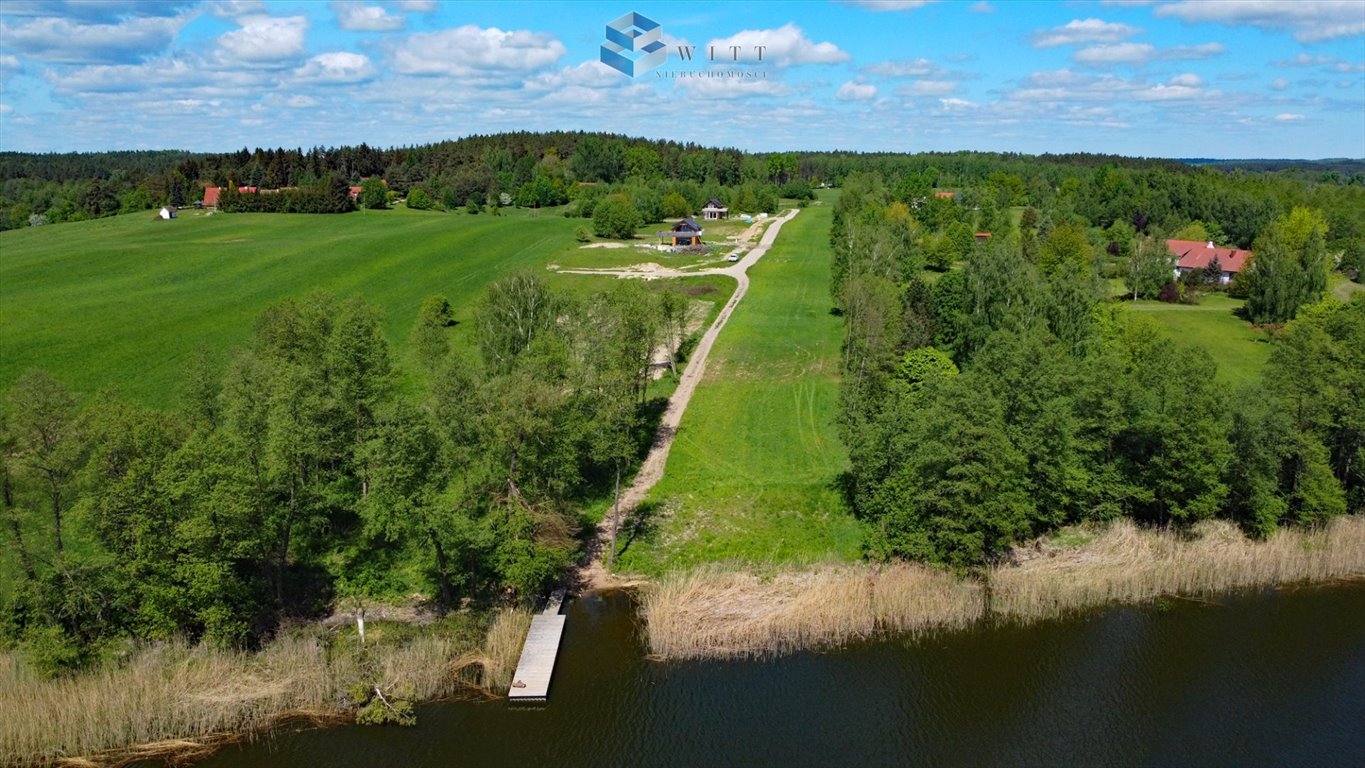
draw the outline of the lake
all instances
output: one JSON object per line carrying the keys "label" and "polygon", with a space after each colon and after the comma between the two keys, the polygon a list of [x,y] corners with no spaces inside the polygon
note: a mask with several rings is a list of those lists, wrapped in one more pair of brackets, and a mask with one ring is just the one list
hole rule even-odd
{"label": "lake", "polygon": [[1169,600],[1153,606],[1117,607],[1030,626],[991,627],[911,641],[888,640],[764,661],[661,663],[647,660],[632,600],[621,592],[570,602],[565,636],[548,703],[530,707],[497,700],[423,705],[417,728],[350,727],[293,731],[226,748],[200,765],[215,768],[326,766],[753,766],[892,765],[1341,766],[1365,764],[1365,583],[1239,594],[1205,602]]}

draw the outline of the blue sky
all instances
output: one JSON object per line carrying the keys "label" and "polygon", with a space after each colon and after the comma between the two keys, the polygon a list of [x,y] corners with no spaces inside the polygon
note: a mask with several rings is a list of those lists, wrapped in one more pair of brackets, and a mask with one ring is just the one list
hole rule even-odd
{"label": "blue sky", "polygon": [[[1212,0],[1073,2],[691,2],[471,3],[432,0],[137,2],[3,0],[0,4],[0,149],[30,151],[179,148],[214,151],[260,146],[403,145],[509,130],[599,130],[763,151],[809,149],[918,151],[969,149],[1033,153],[1083,151],[1166,157],[1365,157],[1365,0]],[[631,10],[661,23],[670,58],[659,69],[632,79],[598,62],[605,24]],[[740,61],[714,65],[678,59],[677,45],[740,47]]]}

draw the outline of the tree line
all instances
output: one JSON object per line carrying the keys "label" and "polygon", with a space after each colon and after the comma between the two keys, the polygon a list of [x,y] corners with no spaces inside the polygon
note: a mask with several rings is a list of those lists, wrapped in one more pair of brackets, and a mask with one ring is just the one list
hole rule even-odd
{"label": "tree line", "polygon": [[701,192],[679,192],[696,210],[711,195],[738,209],[761,210],[761,206],[729,197],[758,185],[771,186],[781,197],[802,198],[821,184],[839,186],[850,174],[873,173],[891,181],[893,195],[908,206],[937,188],[959,191],[968,209],[1003,212],[1013,207],[1031,207],[1061,220],[1076,214],[1098,228],[1126,225],[1141,234],[1172,232],[1194,220],[1216,225],[1213,240],[1248,249],[1275,219],[1300,206],[1320,211],[1327,226],[1326,246],[1344,269],[1360,270],[1365,264],[1365,176],[1358,162],[1203,166],[1174,161],[1087,154],[1029,156],[1011,153],[960,152],[907,154],[836,152],[749,153],[684,143],[580,132],[520,133],[470,137],[427,145],[381,149],[368,146],[258,149],[225,153],[135,152],[51,155],[0,153],[0,229],[105,216],[166,204],[183,205],[200,199],[204,186],[312,187],[334,178],[355,185],[367,178],[383,178],[398,197],[415,194],[418,206],[456,210],[475,205],[542,207],[568,203],[577,185],[645,185],[668,194],[662,183],[695,185]]}
{"label": "tree line", "polygon": [[[247,647],[267,639],[284,616],[316,616],[338,598],[405,599],[416,592],[447,608],[475,602],[526,600],[557,578],[579,550],[586,503],[618,494],[623,478],[647,448],[660,407],[647,393],[651,357],[662,338],[681,339],[688,305],[682,294],[627,280],[585,300],[564,296],[532,274],[517,274],[492,284],[475,311],[470,343],[455,344],[449,305],[439,295],[424,301],[410,335],[411,361],[396,360],[380,328],[379,312],[363,300],[318,293],[283,301],[258,316],[250,343],[224,363],[205,352],[186,369],[180,408],[168,412],[147,409],[105,392],[84,402],[42,371],[27,371],[4,395],[0,428],[0,498],[3,502],[5,572],[15,577],[0,615],[0,639],[19,643],[46,670],[76,667],[114,639],[181,637]],[[403,368],[416,375],[419,386],[403,386]]]}
{"label": "tree line", "polygon": [[[1299,209],[1273,222],[1261,240],[1286,281],[1256,300],[1284,303],[1274,316],[1282,323],[1264,379],[1239,391],[1222,384],[1208,352],[1168,339],[1153,322],[1109,301],[1090,234],[1083,219],[1046,211],[1055,224],[1041,234],[1024,225],[971,245],[955,268],[937,275],[924,271],[932,207],[906,207],[879,175],[846,178],[830,236],[835,255],[832,292],[846,327],[839,426],[853,463],[845,485],[853,510],[869,524],[869,551],[875,557],[906,557],[969,569],[1002,556],[1012,544],[1064,525],[1125,517],[1150,525],[1181,528],[1214,516],[1234,520],[1252,535],[1265,536],[1281,524],[1313,524],[1365,506],[1365,296],[1346,303],[1323,299],[1326,277],[1320,216]],[[1139,249],[1164,248],[1164,242],[1149,241]]]}

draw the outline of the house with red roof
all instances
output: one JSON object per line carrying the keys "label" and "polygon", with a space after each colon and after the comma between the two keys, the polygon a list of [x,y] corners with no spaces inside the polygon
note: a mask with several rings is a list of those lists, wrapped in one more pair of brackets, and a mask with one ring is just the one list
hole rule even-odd
{"label": "house with red roof", "polygon": [[[217,208],[223,187],[205,187],[204,196],[202,202],[202,207],[207,208]],[[238,186],[238,192],[244,194],[249,194],[258,192],[258,188],[254,186]]]}
{"label": "house with red roof", "polygon": [[1167,240],[1168,251],[1172,257],[1176,259],[1175,274],[1177,278],[1196,269],[1208,270],[1211,265],[1220,272],[1219,281],[1223,284],[1229,283],[1235,275],[1245,270],[1254,255],[1252,251],[1234,248],[1216,247],[1212,241]]}

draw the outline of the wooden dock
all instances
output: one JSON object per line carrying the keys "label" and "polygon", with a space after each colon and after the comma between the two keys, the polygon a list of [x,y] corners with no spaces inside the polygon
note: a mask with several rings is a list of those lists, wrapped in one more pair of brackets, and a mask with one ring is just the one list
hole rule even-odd
{"label": "wooden dock", "polygon": [[558,613],[541,613],[533,616],[531,626],[521,654],[509,693],[509,700],[546,700],[564,626],[566,616]]}

